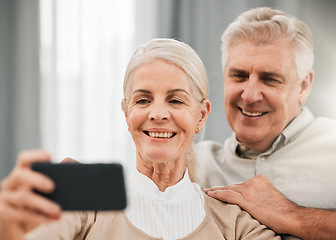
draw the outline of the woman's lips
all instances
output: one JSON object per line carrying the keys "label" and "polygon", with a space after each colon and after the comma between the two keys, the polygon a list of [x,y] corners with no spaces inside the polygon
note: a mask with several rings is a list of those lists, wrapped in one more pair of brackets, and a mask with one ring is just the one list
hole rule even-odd
{"label": "woman's lips", "polygon": [[175,136],[176,134],[177,133],[171,132],[160,132],[148,131],[144,131],[145,134],[153,138],[171,138]]}

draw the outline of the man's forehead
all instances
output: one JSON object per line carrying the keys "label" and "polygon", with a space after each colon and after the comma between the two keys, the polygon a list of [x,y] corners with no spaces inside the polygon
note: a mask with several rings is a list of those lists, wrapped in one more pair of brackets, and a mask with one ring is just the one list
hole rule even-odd
{"label": "man's forehead", "polygon": [[284,74],[289,71],[295,69],[295,62],[293,58],[289,55],[284,55],[280,56],[281,53],[277,54],[273,53],[267,53],[263,52],[259,54],[255,53],[256,54],[250,54],[245,52],[241,52],[237,51],[238,52],[231,52],[228,56],[227,62],[224,71],[243,71],[250,72],[254,71],[262,73],[263,72],[267,72],[280,74]]}

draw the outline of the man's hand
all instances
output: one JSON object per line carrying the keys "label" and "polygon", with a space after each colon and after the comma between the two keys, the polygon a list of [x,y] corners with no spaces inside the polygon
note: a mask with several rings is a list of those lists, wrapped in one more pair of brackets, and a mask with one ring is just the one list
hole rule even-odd
{"label": "man's hand", "polygon": [[211,188],[204,191],[210,196],[229,203],[236,204],[251,214],[257,220],[279,234],[289,234],[288,223],[291,222],[293,226],[295,223],[295,213],[300,207],[291,202],[287,199],[277,190],[266,176],[262,175],[258,175],[248,181],[230,186]]}
{"label": "man's hand", "polygon": [[303,239],[335,239],[336,233],[336,211],[320,209],[309,208],[298,206],[287,199],[278,191],[267,177],[263,175],[259,175],[247,181],[230,186],[213,188],[204,190],[209,196],[216,198],[219,200],[238,205],[249,213],[260,222],[279,234],[288,234],[296,236]]}

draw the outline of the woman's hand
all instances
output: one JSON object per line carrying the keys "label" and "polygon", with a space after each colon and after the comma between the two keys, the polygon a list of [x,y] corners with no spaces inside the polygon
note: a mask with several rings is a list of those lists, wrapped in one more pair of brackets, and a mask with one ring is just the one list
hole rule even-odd
{"label": "woman's hand", "polygon": [[59,219],[61,215],[61,209],[59,205],[35,193],[34,189],[38,190],[41,192],[48,193],[53,191],[55,186],[52,180],[42,174],[32,171],[30,167],[32,163],[40,161],[49,162],[51,158],[49,154],[41,150],[30,150],[28,151],[23,151],[18,155],[17,164],[8,177],[7,177],[1,182],[0,201],[0,239],[5,240],[9,239],[11,240],[22,239],[25,234],[42,223],[54,220]]}

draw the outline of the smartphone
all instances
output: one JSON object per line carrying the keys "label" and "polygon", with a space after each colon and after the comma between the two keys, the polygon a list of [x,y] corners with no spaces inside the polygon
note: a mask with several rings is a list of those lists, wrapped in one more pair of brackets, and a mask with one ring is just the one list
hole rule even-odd
{"label": "smartphone", "polygon": [[106,210],[123,210],[126,206],[126,195],[123,169],[122,165],[115,163],[86,164],[74,163],[64,163],[60,164],[40,162],[32,163],[32,170],[39,172],[48,176],[55,182],[56,188],[52,193],[47,194],[36,191],[40,194],[56,202],[66,211],[78,211],[93,210],[97,211]]}

